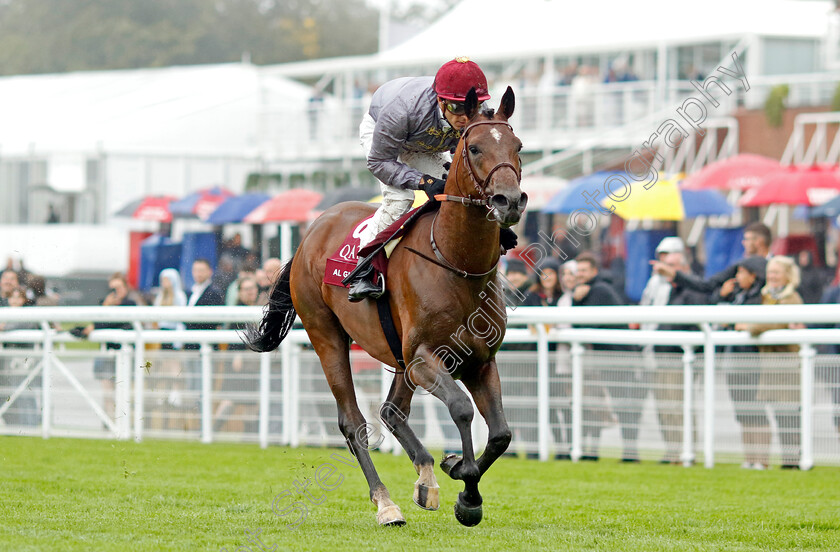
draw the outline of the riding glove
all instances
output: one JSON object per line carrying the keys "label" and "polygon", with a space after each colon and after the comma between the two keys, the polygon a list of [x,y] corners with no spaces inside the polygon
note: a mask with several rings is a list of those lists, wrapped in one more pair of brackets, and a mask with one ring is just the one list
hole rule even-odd
{"label": "riding glove", "polygon": [[421,188],[426,194],[430,200],[434,200],[435,195],[444,193],[445,184],[445,180],[440,179],[427,175],[423,175],[421,182]]}
{"label": "riding glove", "polygon": [[515,232],[509,228],[500,228],[500,237],[499,239],[501,247],[508,251],[513,249],[517,246],[518,238]]}

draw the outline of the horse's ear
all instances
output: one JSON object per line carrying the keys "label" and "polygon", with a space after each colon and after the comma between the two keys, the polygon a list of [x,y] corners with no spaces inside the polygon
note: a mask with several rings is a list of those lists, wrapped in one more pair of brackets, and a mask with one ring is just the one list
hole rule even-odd
{"label": "horse's ear", "polygon": [[503,116],[505,120],[509,119],[512,115],[514,111],[515,103],[515,96],[512,88],[508,86],[502,98],[499,110],[499,113]]}
{"label": "horse's ear", "polygon": [[464,102],[465,108],[465,112],[468,118],[471,119],[475,116],[478,110],[479,105],[478,98],[475,88],[473,86],[467,94]]}

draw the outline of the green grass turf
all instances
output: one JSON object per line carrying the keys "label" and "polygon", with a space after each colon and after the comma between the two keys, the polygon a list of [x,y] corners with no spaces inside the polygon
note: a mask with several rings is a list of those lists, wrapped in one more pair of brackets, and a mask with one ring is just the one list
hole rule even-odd
{"label": "green grass turf", "polygon": [[[776,470],[756,472],[725,464],[712,469],[663,466],[652,463],[629,465],[606,459],[598,463],[540,462],[511,458],[500,459],[483,479],[484,519],[478,527],[462,528],[454,518],[451,505],[462,486],[436,470],[441,488],[442,507],[434,513],[414,507],[411,497],[416,476],[407,458],[375,453],[374,460],[395,501],[401,506],[408,524],[401,528],[378,528],[361,471],[330,458],[333,453],[349,456],[346,450],[272,447],[264,450],[252,445],[148,441],[143,443],[88,440],[0,437],[0,550],[112,551],[137,550],[261,550],[248,542],[245,531],[261,532],[262,542],[282,550],[472,551],[477,550],[642,550],[646,551],[755,550],[840,550],[840,468],[819,468],[807,473]],[[298,518],[295,513],[282,520],[271,512],[271,498],[314,474],[324,462],[337,468],[325,483],[336,485],[339,471],[344,480],[331,492],[310,491],[321,503],[308,505],[308,517],[293,531],[285,526]]]}

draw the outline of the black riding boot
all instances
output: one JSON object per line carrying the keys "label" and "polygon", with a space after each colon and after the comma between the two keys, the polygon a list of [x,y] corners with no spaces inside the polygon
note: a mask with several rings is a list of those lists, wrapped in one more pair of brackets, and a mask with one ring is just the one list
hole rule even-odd
{"label": "black riding boot", "polygon": [[[369,264],[366,268],[358,273],[350,280],[346,282],[349,287],[348,298],[350,302],[358,302],[366,298],[378,299],[382,295],[384,291],[381,286],[375,284],[371,281],[374,271],[373,266]],[[366,260],[366,258],[360,258],[358,261],[359,265]]]}

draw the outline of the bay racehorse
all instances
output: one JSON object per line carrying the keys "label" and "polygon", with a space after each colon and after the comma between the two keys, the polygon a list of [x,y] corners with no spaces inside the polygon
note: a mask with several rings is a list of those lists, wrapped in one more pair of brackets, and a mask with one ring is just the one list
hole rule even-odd
{"label": "bay racehorse", "polygon": [[[500,257],[499,228],[518,223],[528,198],[520,189],[520,143],[508,122],[515,104],[513,91],[508,88],[497,111],[480,110],[474,90],[467,96],[465,106],[470,119],[455,150],[439,211],[423,215],[404,237],[389,258],[386,288],[406,367],[401,369],[381,328],[375,301],[349,302],[345,288],[323,284],[326,259],[359,222],[372,214],[374,207],[361,203],[343,203],[327,210],[312,224],[291,261],[283,267],[272,289],[270,303],[261,322],[247,333],[250,347],[258,351],[275,350],[291,328],[297,312],[317,354],[338,407],[339,427],[365,475],[380,525],[402,525],[406,521],[376,472],[369,453],[367,424],[357,403],[348,355],[351,339],[381,362],[395,368],[396,374],[380,413],[381,419],[406,451],[418,475],[413,500],[422,508],[435,511],[439,506],[438,486],[434,472],[434,459],[407,424],[413,392],[419,385],[444,402],[461,435],[463,457],[450,455],[441,460],[442,471],[466,485],[455,503],[455,516],[463,525],[476,525],[482,518],[482,498],[477,489],[480,478],[511,443],[511,432],[504,417],[495,356],[503,338],[506,318],[503,291],[497,284],[496,267]],[[454,379],[461,379],[488,426],[489,438],[482,456],[475,458],[471,433],[473,405]]]}

